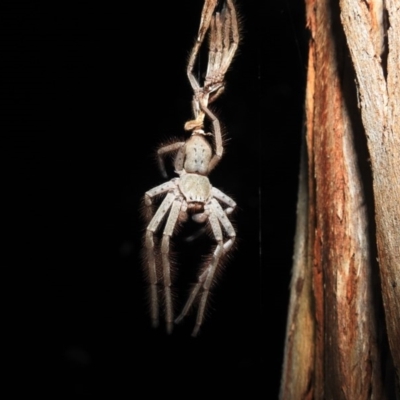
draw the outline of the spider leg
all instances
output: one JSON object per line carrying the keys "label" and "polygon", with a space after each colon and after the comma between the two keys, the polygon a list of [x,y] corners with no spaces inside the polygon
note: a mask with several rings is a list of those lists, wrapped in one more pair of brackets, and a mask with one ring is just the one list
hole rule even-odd
{"label": "spider leg", "polygon": [[149,221],[154,217],[152,207],[153,204],[152,199],[157,196],[165,193],[174,191],[176,188],[176,179],[173,179],[153,188],[146,192],[144,198],[144,209],[143,209],[146,220]]}
{"label": "spider leg", "polygon": [[237,16],[232,0],[227,0],[221,12],[214,15],[210,25],[210,34],[209,59],[203,92],[209,95],[207,104],[211,103],[217,99],[223,91],[224,87],[224,77],[231,63],[237,49],[239,41],[239,32]]}
{"label": "spider leg", "polygon": [[239,32],[238,21],[236,11],[232,0],[227,0],[227,7],[224,6],[221,14],[223,21],[222,23],[224,28],[223,37],[223,54],[220,68],[219,72],[223,77],[228,69],[233,59],[239,44]]}
{"label": "spider leg", "polygon": [[224,211],[227,215],[231,214],[234,210],[236,206],[236,202],[235,201],[220,190],[214,187],[212,187],[211,191],[212,197],[216,198],[216,199],[225,204],[229,207],[224,210]]}
{"label": "spider leg", "polygon": [[[235,240],[236,234],[234,229],[230,221],[227,217],[223,209],[215,199],[211,199],[211,205],[210,222],[216,241],[217,239],[218,244],[215,250],[210,264],[206,271],[207,271],[207,275],[202,287],[203,290],[200,301],[197,315],[196,324],[192,333],[192,336],[197,336],[199,330],[203,321],[205,309],[207,302],[210,290],[216,270],[219,265],[221,257],[225,255],[231,248]],[[223,242],[222,232],[219,223],[223,226],[229,238],[224,244]],[[217,218],[214,219],[214,212]]]}
{"label": "spider leg", "polygon": [[196,322],[192,335],[193,337],[197,336],[198,332],[203,321],[205,309],[209,293],[210,287],[212,283],[215,271],[218,266],[220,259],[224,252],[223,237],[221,228],[217,218],[215,214],[211,213],[209,219],[212,229],[215,238],[218,244],[214,251],[210,264],[208,266],[201,276],[201,284],[202,292],[198,308]]}
{"label": "spider leg", "polygon": [[[216,13],[211,19],[210,28],[210,35],[208,61],[205,82],[209,81],[211,77],[215,75],[215,71],[218,71],[220,67],[221,61],[223,44],[222,37],[222,29],[223,29],[221,20],[220,13]],[[208,91],[212,91],[211,87]]]}
{"label": "spider leg", "polygon": [[223,245],[224,249],[224,254],[226,254],[231,248],[234,243],[236,237],[236,233],[234,228],[231,222],[227,216],[226,210],[224,210],[214,197],[211,201],[211,208],[213,212],[215,212],[220,223],[223,227],[226,233],[229,238]]}
{"label": "spider leg", "polygon": [[[230,250],[235,240],[236,234],[233,227],[226,214],[216,199],[212,199],[208,208],[209,215],[208,219],[217,245],[213,253],[211,261],[206,268],[200,275],[196,284],[193,288],[187,301],[181,313],[175,321],[178,324],[186,316],[190,309],[201,288],[202,290],[197,314],[196,323],[191,336],[197,336],[198,333],[203,321],[209,293],[214,277],[216,271],[220,263],[221,258]],[[230,239],[224,242],[224,238],[222,233],[221,224]]]}
{"label": "spider leg", "polygon": [[221,129],[219,120],[207,107],[203,102],[200,102],[200,108],[208,117],[210,119],[213,126],[213,130],[215,143],[215,153],[209,163],[208,174],[217,165],[221,158],[223,153],[223,146]]}
{"label": "spider leg", "polygon": [[[158,281],[156,269],[156,262],[154,240],[154,235],[167,212],[170,208],[175,198],[175,194],[168,193],[148,225],[145,236],[145,246],[146,258],[148,273],[150,297],[150,306],[151,318],[153,327],[157,327],[159,323],[159,309],[157,291],[157,283]],[[165,188],[172,182],[168,182],[155,188],[145,193],[145,203],[147,206],[151,206],[151,198],[163,191],[169,190]]]}
{"label": "spider leg", "polygon": [[[221,13],[217,12],[214,14],[217,0],[206,0],[203,9],[198,36],[191,53],[187,68],[187,74],[194,93],[193,102],[193,112],[195,119],[185,124],[185,129],[190,130],[202,128],[205,115],[211,116],[206,111],[208,104],[216,100],[224,90],[224,76],[231,63],[238,46],[239,40],[239,32],[237,15],[232,0],[226,0],[223,6]],[[193,67],[208,28],[210,32],[208,60],[206,75],[203,88],[196,79],[193,73]],[[223,154],[221,149],[221,155],[215,161],[213,168]],[[216,139],[217,150],[219,150],[219,143]]]}
{"label": "spider leg", "polygon": [[217,4],[218,0],[205,0],[202,12],[200,24],[197,38],[191,52],[188,63],[187,68],[187,75],[191,85],[195,93],[201,88],[193,73],[193,69],[194,65],[196,59],[200,48],[204,40],[206,33],[209,28],[211,21],[213,13]]}
{"label": "spider leg", "polygon": [[176,188],[176,179],[173,179],[169,181],[155,187],[146,192],[144,201],[146,206],[151,206],[152,204],[152,199],[156,196],[172,191]]}
{"label": "spider leg", "polygon": [[[176,142],[169,145],[163,146],[159,148],[157,152],[159,168],[163,177],[166,178],[168,177],[165,166],[164,160],[164,156],[168,153],[179,150],[185,145],[185,142]],[[183,167],[183,162],[182,160],[182,166],[180,169],[184,168]],[[176,163],[177,157],[174,164],[178,163],[177,162]]]}
{"label": "spider leg", "polygon": [[[176,318],[175,323],[180,323],[187,314],[192,306],[193,303],[197,296],[200,289],[203,285],[209,273],[209,265],[200,275],[196,284],[193,288],[185,305],[180,315]],[[219,260],[220,254],[219,254],[222,247],[220,243],[222,244],[222,233],[217,217],[213,214],[209,214],[208,218],[215,238],[217,241],[219,243],[214,251],[213,257],[211,263],[217,258],[217,262]]]}
{"label": "spider leg", "polygon": [[171,279],[170,272],[171,268],[170,261],[170,238],[172,235],[178,219],[180,210],[182,206],[182,202],[178,200],[173,201],[170,213],[164,229],[162,242],[161,246],[161,250],[163,273],[164,292],[165,298],[165,316],[167,333],[169,334],[172,332],[173,324],[173,308],[171,292]]}
{"label": "spider leg", "polygon": [[[203,88],[194,75],[193,70],[196,59],[207,32],[213,20],[213,14],[217,4],[218,0],[205,0],[202,12],[198,34],[190,55],[187,67],[187,75],[194,93],[192,104],[194,120],[188,121],[185,125],[185,130],[202,129],[204,118],[204,112],[201,112],[199,105],[199,97],[208,104],[209,92],[205,93]],[[214,55],[215,52],[210,49],[209,57]],[[210,65],[210,59],[207,64]]]}

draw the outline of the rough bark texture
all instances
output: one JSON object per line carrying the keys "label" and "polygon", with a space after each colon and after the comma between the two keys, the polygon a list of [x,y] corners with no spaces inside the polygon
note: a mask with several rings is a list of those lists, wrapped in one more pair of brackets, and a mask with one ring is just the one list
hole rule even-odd
{"label": "rough bark texture", "polygon": [[285,354],[282,382],[281,399],[312,399],[312,386],[314,366],[314,355],[315,325],[313,307],[312,284],[312,260],[309,236],[313,229],[308,222],[314,220],[307,215],[310,211],[307,178],[307,161],[305,144],[303,146],[301,159],[297,213],[297,226],[295,238],[294,261],[287,331],[287,350]]}
{"label": "rough bark texture", "polygon": [[[371,0],[367,3],[360,0],[341,0],[341,16],[356,73],[359,90],[360,104],[362,119],[366,134],[371,160],[375,206],[376,232],[383,298],[389,342],[399,384],[400,384],[400,2],[396,0],[386,0],[386,8],[383,0]],[[387,46],[384,42],[387,33]]]}
{"label": "rough bark texture", "polygon": [[[400,180],[399,105],[389,95],[389,68],[395,69],[395,62],[388,60],[388,78],[375,71],[365,76],[366,94],[361,99],[362,119],[357,105],[354,71],[350,61],[346,40],[340,20],[339,0],[306,0],[307,24],[311,34],[308,69],[306,103],[306,117],[307,167],[303,166],[300,178],[297,229],[284,362],[280,399],[387,399],[394,394],[395,378],[387,374],[387,364],[383,362],[386,342],[386,333],[382,316],[378,268],[373,254],[377,245],[389,340],[394,361],[400,352],[399,316],[399,259],[400,243],[399,184]],[[372,13],[377,29],[367,50],[374,55],[385,47],[379,9],[375,8]],[[376,244],[372,207],[370,171],[362,151],[367,136],[371,160],[376,219]],[[371,135],[365,123],[368,104],[377,115],[368,117],[380,145],[376,155],[372,155]],[[386,103],[364,98],[378,89],[386,94]],[[396,74],[390,80],[399,83],[400,65],[397,52]],[[370,84],[369,80],[376,80],[377,89]],[[343,19],[347,18],[342,0]],[[367,52],[363,42],[360,52]],[[357,57],[353,55],[353,64],[357,64]],[[303,176],[308,170],[308,179]],[[375,126],[381,119],[382,125]],[[397,87],[397,99],[400,92]]]}

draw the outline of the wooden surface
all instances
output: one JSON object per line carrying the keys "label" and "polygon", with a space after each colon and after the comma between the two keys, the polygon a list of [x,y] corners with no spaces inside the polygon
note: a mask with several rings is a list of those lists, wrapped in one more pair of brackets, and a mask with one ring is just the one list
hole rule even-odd
{"label": "wooden surface", "polygon": [[[388,57],[388,74],[385,78],[378,53],[386,50],[379,4],[367,15],[365,4],[357,1],[341,2],[342,18],[348,40],[350,29],[362,29],[363,25],[354,17],[362,15],[374,23],[376,35],[366,39],[351,31],[352,39],[349,43],[355,68],[355,77],[340,17],[339,4],[326,0],[306,0],[307,23],[310,33],[306,104],[306,137],[307,149],[300,179],[297,228],[284,362],[280,399],[390,399],[395,391],[395,378],[390,379],[390,368],[383,357],[387,343],[381,304],[383,298],[390,346],[396,367],[400,352],[399,315],[399,253],[400,249],[399,176],[400,145],[398,105],[394,99],[394,85],[398,85],[399,65],[397,43],[393,47],[394,55]],[[364,11],[358,11],[351,3],[360,3]],[[394,32],[389,31],[389,42],[394,41]],[[378,247],[379,267],[374,253]],[[368,164],[367,143],[372,165]],[[394,11],[394,4],[389,2],[388,9]],[[390,28],[396,30],[397,20]],[[360,82],[358,92],[354,81]],[[380,290],[379,275],[382,283],[382,295]]]}
{"label": "wooden surface", "polygon": [[[400,3],[396,0],[386,0],[387,19],[377,20],[374,13],[382,8],[381,0],[370,1],[368,8],[365,2],[354,0],[341,1],[342,19],[358,82],[361,114],[366,134],[371,161],[375,207],[376,234],[383,298],[389,342],[393,359],[397,372],[397,378],[400,386],[400,200],[400,41]],[[380,46],[375,43],[381,43],[382,31],[387,34],[387,43]]]}

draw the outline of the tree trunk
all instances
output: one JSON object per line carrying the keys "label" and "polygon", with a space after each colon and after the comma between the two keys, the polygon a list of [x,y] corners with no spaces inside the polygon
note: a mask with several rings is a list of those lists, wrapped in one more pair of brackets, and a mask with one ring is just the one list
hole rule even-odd
{"label": "tree trunk", "polygon": [[306,133],[301,165],[296,240],[280,399],[389,399],[398,396],[400,368],[400,4],[398,0],[368,0],[306,0],[307,25],[311,33],[309,48],[306,100]]}

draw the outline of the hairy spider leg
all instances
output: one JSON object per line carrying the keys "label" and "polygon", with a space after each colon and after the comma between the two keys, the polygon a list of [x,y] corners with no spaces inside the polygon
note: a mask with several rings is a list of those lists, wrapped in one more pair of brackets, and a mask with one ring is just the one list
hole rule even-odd
{"label": "hairy spider leg", "polygon": [[165,313],[166,329],[168,334],[172,333],[173,325],[173,308],[171,292],[171,279],[170,272],[171,268],[170,261],[170,239],[174,231],[175,226],[178,219],[180,210],[182,206],[182,202],[178,200],[175,200],[172,205],[170,213],[164,229],[162,242],[161,247],[162,262],[163,274],[163,278],[165,301]]}
{"label": "hairy spider leg", "polygon": [[[168,153],[179,150],[180,149],[185,146],[185,142],[176,142],[162,147],[158,149],[157,153],[158,159],[159,168],[163,177],[168,179],[168,177],[165,166],[164,160],[164,156]],[[176,168],[176,164],[180,161],[176,158],[175,159],[175,166]],[[182,164],[183,166],[183,161]]]}
{"label": "hairy spider leg", "polygon": [[[176,196],[172,193],[168,193],[152,218],[147,228],[145,238],[146,260],[148,274],[150,297],[150,306],[151,318],[153,327],[157,327],[159,323],[159,311],[157,289],[158,278],[156,268],[156,261],[154,249],[154,235],[171,206]],[[152,198],[175,189],[176,185],[173,181],[169,181],[150,190],[145,195],[145,206],[149,209],[152,205]]]}
{"label": "hairy spider leg", "polygon": [[209,164],[208,173],[213,170],[220,160],[222,156],[223,152],[223,146],[221,129],[219,120],[207,107],[207,106],[200,102],[200,107],[202,110],[208,117],[211,121],[213,126],[213,131],[215,143],[215,153],[211,160]]}
{"label": "hairy spider leg", "polygon": [[231,198],[220,190],[218,188],[212,187],[211,192],[212,197],[216,198],[218,200],[228,206],[228,208],[224,209],[225,214],[229,215],[233,212],[236,206],[236,202]]}
{"label": "hairy spider leg", "polygon": [[[213,14],[216,4],[214,1],[206,1],[203,10],[198,37],[192,50],[187,67],[187,72],[188,78],[194,92],[193,101],[193,112],[195,119],[186,123],[184,129],[189,130],[202,128],[205,115],[204,107],[216,100],[224,90],[224,77],[237,49],[239,42],[239,32],[237,16],[232,0],[227,0],[227,4],[224,3],[222,12]],[[205,36],[208,29],[210,29],[210,33],[208,61],[205,79],[203,88],[196,79],[193,73],[194,63]],[[200,107],[199,103],[204,106]]]}
{"label": "hairy spider leg", "polygon": [[203,42],[210,25],[213,13],[217,4],[218,0],[205,0],[202,12],[198,34],[190,55],[187,67],[187,75],[191,85],[195,93],[201,88],[198,82],[193,73],[193,68],[200,48]]}
{"label": "hairy spider leg", "polygon": [[224,76],[231,63],[233,59],[239,44],[239,26],[236,11],[234,6],[232,0],[227,0],[227,5],[228,11],[226,11],[225,4],[221,14],[223,20],[222,24],[224,29],[222,40],[223,40],[223,53],[220,66],[219,73]]}
{"label": "hairy spider leg", "polygon": [[[203,285],[203,293],[202,293],[199,305],[196,322],[192,335],[195,337],[198,333],[204,318],[204,314],[211,286],[214,278],[215,272],[220,263],[221,256],[225,255],[231,248],[235,240],[236,234],[232,225],[219,203],[215,199],[211,199],[211,208],[215,211],[218,221],[215,221],[216,217],[210,220],[212,229],[215,237],[218,243],[217,247],[214,252],[212,261],[209,266],[206,278]],[[227,233],[229,238],[224,244],[223,239],[220,223]],[[214,215],[210,213],[210,217]]]}
{"label": "hairy spider leg", "polygon": [[[213,253],[211,261],[206,268],[200,275],[197,283],[192,290],[188,299],[181,313],[175,321],[177,324],[186,316],[199,292],[202,289],[197,315],[196,322],[192,335],[195,337],[198,333],[203,321],[206,306],[211,286],[214,278],[215,272],[220,263],[221,257],[227,254],[231,248],[235,240],[236,234],[232,225],[225,212],[217,200],[211,199],[210,203],[205,208],[209,214],[208,219],[210,225],[217,245]],[[223,236],[221,224],[229,238],[225,243],[223,240]]]}

